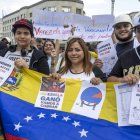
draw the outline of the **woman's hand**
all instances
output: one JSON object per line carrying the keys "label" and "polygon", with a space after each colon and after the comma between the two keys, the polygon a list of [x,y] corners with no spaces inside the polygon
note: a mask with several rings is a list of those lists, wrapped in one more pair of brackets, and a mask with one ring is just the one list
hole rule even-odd
{"label": "woman's hand", "polygon": [[98,85],[103,81],[99,78],[95,77],[91,79],[90,82],[91,83],[94,85]]}
{"label": "woman's hand", "polygon": [[23,67],[24,68],[29,68],[28,64],[27,63],[24,59],[18,59],[15,61],[15,65],[19,68]]}

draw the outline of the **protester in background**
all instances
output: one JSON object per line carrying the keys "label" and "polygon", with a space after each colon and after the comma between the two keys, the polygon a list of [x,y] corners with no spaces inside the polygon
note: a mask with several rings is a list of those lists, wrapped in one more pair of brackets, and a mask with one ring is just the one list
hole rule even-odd
{"label": "protester in background", "polygon": [[7,46],[8,48],[11,44],[11,39],[9,37],[5,37],[0,41],[4,42]]}
{"label": "protester in background", "polygon": [[0,41],[0,50],[7,48],[11,45],[11,41],[9,37],[5,37],[1,39],[3,40]]}
{"label": "protester in background", "polygon": [[135,41],[138,41],[136,42],[135,43],[136,46],[140,45],[140,12],[138,13],[134,16],[133,23],[134,28],[133,28],[136,35]]}
{"label": "protester in background", "polygon": [[102,42],[101,41],[99,42],[91,42],[89,46],[88,45],[89,51],[94,52],[97,54],[97,47],[98,43]]}
{"label": "protester in background", "polygon": [[45,56],[47,56],[48,60],[48,62],[50,70],[51,73],[56,72],[56,66],[58,59],[59,49],[60,45],[59,44],[59,40],[56,40],[56,45],[52,40],[48,39],[44,44],[43,49],[43,53],[44,51]]}
{"label": "protester in background", "polygon": [[91,56],[91,60],[90,60],[92,63],[93,65],[94,63],[97,58],[97,53],[95,52],[96,48],[97,42],[91,42],[93,43],[87,42],[86,45],[88,49],[88,51],[89,51]]}
{"label": "protester in background", "polygon": [[43,50],[43,42],[41,38],[37,38],[36,41],[36,45],[38,49],[39,50]]}
{"label": "protester in background", "polygon": [[65,48],[65,44],[60,44],[60,47],[58,57],[57,63],[55,69],[56,67],[56,72],[60,70],[64,65],[64,60]]}
{"label": "protester in background", "polygon": [[49,74],[49,68],[47,60],[43,53],[39,51],[34,47],[30,45],[31,40],[33,36],[33,27],[32,22],[26,19],[21,19],[17,21],[16,21],[13,26],[12,32],[14,33],[15,40],[17,44],[17,45],[8,46],[10,47],[0,52],[1,56],[2,56],[9,59],[13,61],[15,61],[15,65],[19,68],[23,67],[35,70],[36,71],[46,74]]}
{"label": "protester in background", "polygon": [[90,55],[83,39],[75,37],[76,38],[73,38],[68,41],[65,53],[65,64],[63,68],[59,71],[59,75],[58,73],[53,73],[51,76],[52,79],[54,80],[58,80],[62,77],[61,76],[64,78],[78,78],[82,80],[88,80],[93,84],[98,85],[100,82],[105,81],[106,81],[106,79],[103,74],[101,70],[93,65],[90,61]]}
{"label": "protester in background", "polygon": [[[108,81],[121,82],[127,82],[129,84],[134,84],[139,80],[140,72],[140,46],[139,46],[125,53],[121,56],[120,57],[109,76]],[[139,43],[140,43],[140,13],[138,13],[134,18],[134,32],[136,33],[136,37]]]}
{"label": "protester in background", "polygon": [[[113,26],[114,30],[113,35],[112,34],[113,40],[116,44],[115,43],[116,52],[118,57],[125,52],[133,48],[134,46],[133,30],[132,29],[132,21],[129,15],[121,15],[117,17],[116,16],[115,21]],[[95,66],[96,65],[100,68],[102,68],[103,64],[101,60],[99,59],[98,58],[95,62]],[[114,38],[114,34],[115,36],[115,41]]]}

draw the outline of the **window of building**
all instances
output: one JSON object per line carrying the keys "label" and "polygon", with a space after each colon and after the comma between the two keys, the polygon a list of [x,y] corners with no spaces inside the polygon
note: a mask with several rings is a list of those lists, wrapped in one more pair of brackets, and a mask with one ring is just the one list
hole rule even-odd
{"label": "window of building", "polygon": [[69,7],[62,7],[62,12],[71,12],[71,8]]}
{"label": "window of building", "polygon": [[30,19],[32,17],[32,13],[29,13]]}
{"label": "window of building", "polygon": [[82,10],[77,8],[76,9],[76,14],[81,14],[82,12]]}
{"label": "window of building", "polygon": [[56,12],[56,7],[48,7],[48,11],[55,12]]}

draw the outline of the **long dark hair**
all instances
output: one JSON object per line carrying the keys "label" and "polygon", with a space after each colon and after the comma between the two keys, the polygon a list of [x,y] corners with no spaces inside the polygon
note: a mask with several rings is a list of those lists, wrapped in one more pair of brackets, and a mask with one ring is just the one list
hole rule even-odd
{"label": "long dark hair", "polygon": [[73,38],[68,41],[65,52],[65,65],[61,71],[59,72],[62,74],[67,73],[71,66],[72,65],[71,62],[68,57],[68,51],[70,47],[73,43],[78,42],[80,45],[84,53],[83,65],[83,69],[86,74],[90,74],[91,70],[92,72],[93,66],[93,65],[90,61],[91,57],[88,51],[88,49],[83,39],[76,37],[77,38]]}

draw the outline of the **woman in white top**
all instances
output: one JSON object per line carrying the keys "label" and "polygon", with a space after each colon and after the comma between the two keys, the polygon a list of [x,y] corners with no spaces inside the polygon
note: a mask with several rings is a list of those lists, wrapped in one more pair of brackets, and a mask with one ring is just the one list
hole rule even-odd
{"label": "woman in white top", "polygon": [[[96,85],[103,81],[105,81],[105,78],[102,72],[99,68],[93,66],[93,65],[90,61],[90,55],[83,39],[76,37],[71,39],[70,39],[67,44],[67,47],[65,53],[65,64],[63,68],[57,73],[55,73],[51,74],[51,78],[54,80],[58,80],[62,77],[61,76],[64,78],[80,78],[82,80],[89,80],[92,84]],[[96,74],[94,72],[95,70]],[[97,75],[98,77],[95,76]]]}

